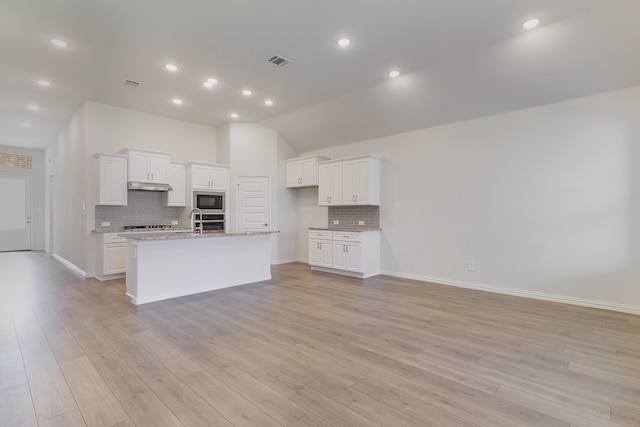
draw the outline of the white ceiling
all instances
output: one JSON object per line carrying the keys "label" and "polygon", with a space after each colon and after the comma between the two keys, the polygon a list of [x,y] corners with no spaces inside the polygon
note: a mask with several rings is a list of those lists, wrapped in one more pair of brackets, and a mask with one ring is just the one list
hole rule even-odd
{"label": "white ceiling", "polygon": [[[632,86],[640,85],[640,0],[181,0],[2,0],[0,7],[0,144],[40,148],[50,143],[84,101],[90,100],[212,126],[230,121],[229,113],[238,112],[240,122],[261,122],[275,129],[299,152],[443,124]],[[544,25],[527,33],[519,26],[526,18],[540,16]],[[266,61],[275,54],[293,61],[282,69]],[[55,37],[67,40],[71,45],[64,50],[52,46],[48,40]],[[343,50],[334,43],[341,36],[350,37],[353,45]],[[212,76],[221,82],[211,90],[203,89],[202,82]],[[136,89],[121,85],[126,78],[143,83]],[[45,90],[34,82],[44,77],[54,84]],[[386,74],[395,67],[403,73],[398,79],[389,79]],[[175,74],[162,67],[170,62],[180,66]],[[240,94],[242,88],[251,88],[255,94],[248,99]],[[170,102],[177,96],[185,101],[178,107]],[[267,108],[262,102],[269,97],[276,105]],[[31,103],[41,107],[36,113],[27,108]]]}

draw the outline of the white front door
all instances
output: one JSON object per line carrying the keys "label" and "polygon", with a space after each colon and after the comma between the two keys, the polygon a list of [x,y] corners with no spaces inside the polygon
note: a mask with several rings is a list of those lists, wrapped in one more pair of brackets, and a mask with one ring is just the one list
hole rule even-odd
{"label": "white front door", "polygon": [[238,178],[238,232],[261,231],[270,230],[270,177],[242,177]]}
{"label": "white front door", "polygon": [[0,251],[31,250],[31,176],[23,176],[0,175]]}

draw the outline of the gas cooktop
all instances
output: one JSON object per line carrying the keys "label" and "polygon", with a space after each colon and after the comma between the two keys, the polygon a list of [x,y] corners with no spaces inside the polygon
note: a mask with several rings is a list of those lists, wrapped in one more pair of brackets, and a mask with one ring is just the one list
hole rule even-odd
{"label": "gas cooktop", "polygon": [[168,230],[172,229],[172,226],[168,225],[131,225],[129,226],[124,226],[124,230],[129,231],[151,231]]}

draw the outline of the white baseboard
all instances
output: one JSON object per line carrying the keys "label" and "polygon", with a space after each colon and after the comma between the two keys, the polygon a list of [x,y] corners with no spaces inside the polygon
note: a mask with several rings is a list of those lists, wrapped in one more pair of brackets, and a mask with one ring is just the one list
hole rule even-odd
{"label": "white baseboard", "polygon": [[442,278],[417,275],[391,271],[383,271],[381,274],[402,278],[451,286],[516,296],[528,298],[588,307],[640,315],[640,307],[620,304],[603,301],[599,301],[538,292],[492,286],[488,285],[461,281]]}
{"label": "white baseboard", "polygon": [[54,254],[53,252],[52,257],[58,261],[67,268],[76,274],[86,279],[88,277],[85,271],[82,270],[72,263],[55,253]]}
{"label": "white baseboard", "polygon": [[295,258],[288,258],[290,259],[275,260],[271,262],[272,265],[276,265],[292,263],[297,261],[297,259]]}

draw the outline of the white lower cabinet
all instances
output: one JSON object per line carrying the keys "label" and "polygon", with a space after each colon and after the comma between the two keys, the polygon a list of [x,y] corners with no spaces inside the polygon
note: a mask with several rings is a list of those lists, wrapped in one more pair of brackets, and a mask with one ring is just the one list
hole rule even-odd
{"label": "white lower cabinet", "polygon": [[118,235],[118,233],[101,233],[100,238],[97,239],[96,274],[97,278],[102,281],[115,279],[124,277],[126,270],[126,239]]}
{"label": "white lower cabinet", "polygon": [[309,263],[312,269],[364,278],[380,274],[380,230],[351,232],[320,230],[309,230]]}
{"label": "white lower cabinet", "polygon": [[333,252],[332,231],[319,231],[311,230],[309,233],[309,264],[327,267],[331,268],[333,265]]}

